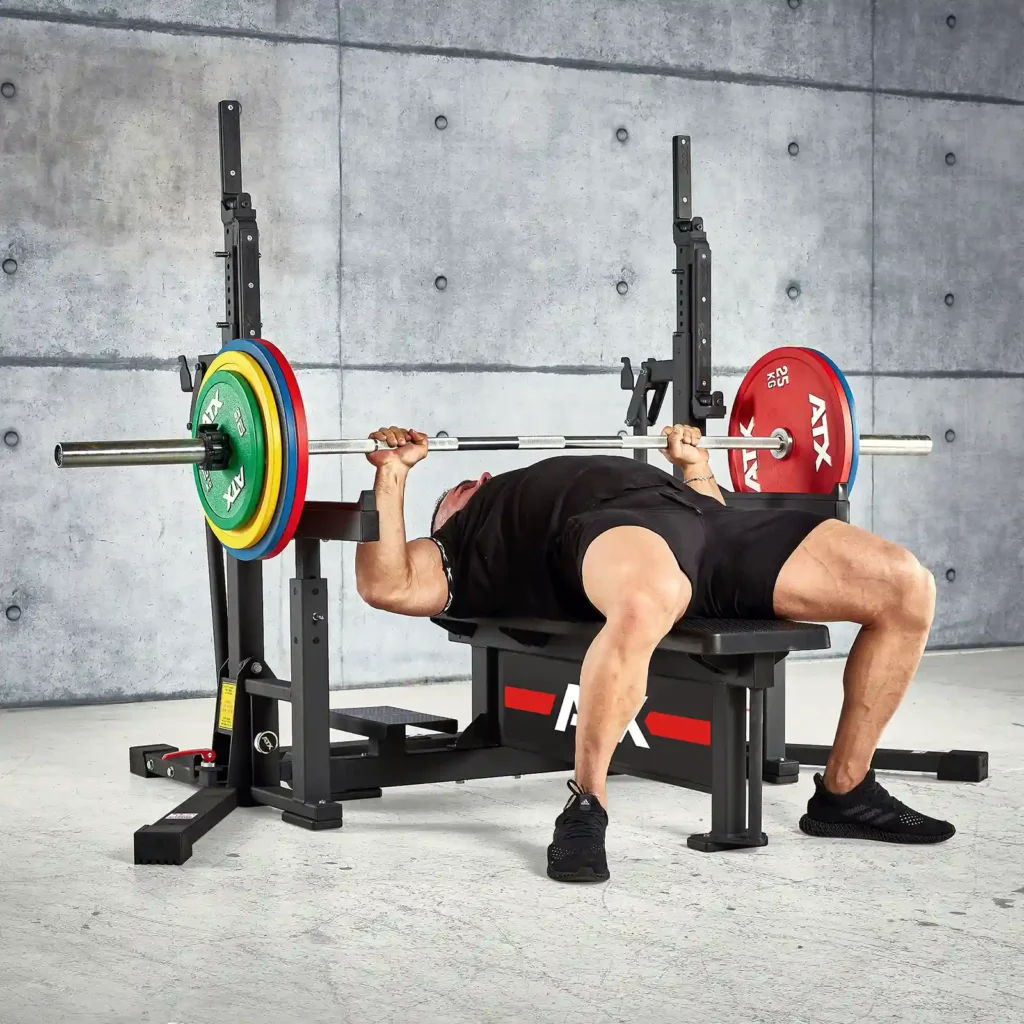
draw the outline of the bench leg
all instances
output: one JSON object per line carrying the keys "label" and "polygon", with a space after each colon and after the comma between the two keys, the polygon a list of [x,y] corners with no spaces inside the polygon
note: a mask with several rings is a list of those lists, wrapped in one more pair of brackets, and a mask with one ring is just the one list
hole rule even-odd
{"label": "bench leg", "polygon": [[800,766],[799,762],[787,756],[786,739],[786,686],[785,669],[786,663],[783,658],[774,667],[774,685],[765,692],[764,741],[764,782],[775,785],[792,784],[798,782]]}
{"label": "bench leg", "polygon": [[[751,713],[751,743],[748,763],[746,736],[746,698],[748,691],[742,687],[722,685],[716,688],[713,705],[711,745],[712,767],[712,827],[710,832],[688,836],[687,846],[703,853],[763,846],[767,844],[767,837],[761,830],[761,798],[763,763],[764,691],[760,689],[750,691]],[[749,787],[747,778],[749,764]]]}

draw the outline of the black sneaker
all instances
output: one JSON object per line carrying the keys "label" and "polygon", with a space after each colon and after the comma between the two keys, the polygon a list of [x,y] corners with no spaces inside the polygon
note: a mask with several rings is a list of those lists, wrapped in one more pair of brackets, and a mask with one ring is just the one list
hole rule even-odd
{"label": "black sneaker", "polygon": [[874,771],[870,769],[864,780],[848,794],[836,795],[825,788],[821,774],[814,774],[816,792],[808,803],[807,813],[800,819],[799,826],[804,833],[816,837],[861,839],[904,844],[928,844],[946,841],[956,833],[953,824],[920,814],[893,797],[876,781]]}
{"label": "black sneaker", "polygon": [[548,848],[548,876],[555,880],[573,882],[595,882],[609,880],[610,874],[607,866],[604,840],[609,816],[595,796],[585,793],[573,779],[567,785],[573,795],[556,821],[552,844]]}

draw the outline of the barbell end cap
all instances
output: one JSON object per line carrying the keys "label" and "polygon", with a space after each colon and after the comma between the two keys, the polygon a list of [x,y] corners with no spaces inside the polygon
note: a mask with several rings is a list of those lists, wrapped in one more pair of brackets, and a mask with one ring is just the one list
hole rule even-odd
{"label": "barbell end cap", "polygon": [[54,460],[57,467],[62,469],[63,465],[63,456],[62,445],[58,443],[55,445],[54,452]]}

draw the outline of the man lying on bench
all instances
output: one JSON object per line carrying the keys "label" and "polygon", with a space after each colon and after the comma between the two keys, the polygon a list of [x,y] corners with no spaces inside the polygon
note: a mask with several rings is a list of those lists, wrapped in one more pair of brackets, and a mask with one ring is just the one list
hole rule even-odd
{"label": "man lying on bench", "polygon": [[357,592],[373,607],[413,616],[514,617],[605,621],[582,661],[572,796],[557,820],[548,855],[548,876],[561,881],[597,881],[609,878],[605,852],[607,771],[618,742],[644,701],[651,654],[682,616],[853,622],[863,625],[845,664],[843,709],[824,776],[819,775],[800,828],[809,835],[914,843],[940,842],[954,835],[953,825],[910,810],[877,783],[869,766],[882,732],[907,690],[925,646],[934,613],[935,580],[908,551],[854,526],[807,511],[730,509],[716,484],[696,427],[667,427],[669,461],[683,470],[683,482],[655,467],[613,454],[548,458],[523,469],[463,481],[442,494],[433,514],[430,538],[406,541],[403,504],[407,472],[427,455],[426,434],[391,426],[369,435],[390,447],[366,456],[376,468],[375,492],[380,524],[380,541],[359,545],[356,557]]}

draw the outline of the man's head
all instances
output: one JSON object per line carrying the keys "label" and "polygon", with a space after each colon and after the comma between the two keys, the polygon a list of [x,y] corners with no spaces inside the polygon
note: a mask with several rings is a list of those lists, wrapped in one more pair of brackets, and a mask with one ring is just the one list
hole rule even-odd
{"label": "man's head", "polygon": [[491,474],[485,472],[477,480],[465,480],[443,492],[436,503],[431,519],[430,534],[434,533],[458,511],[463,508],[477,491],[491,478]]}

